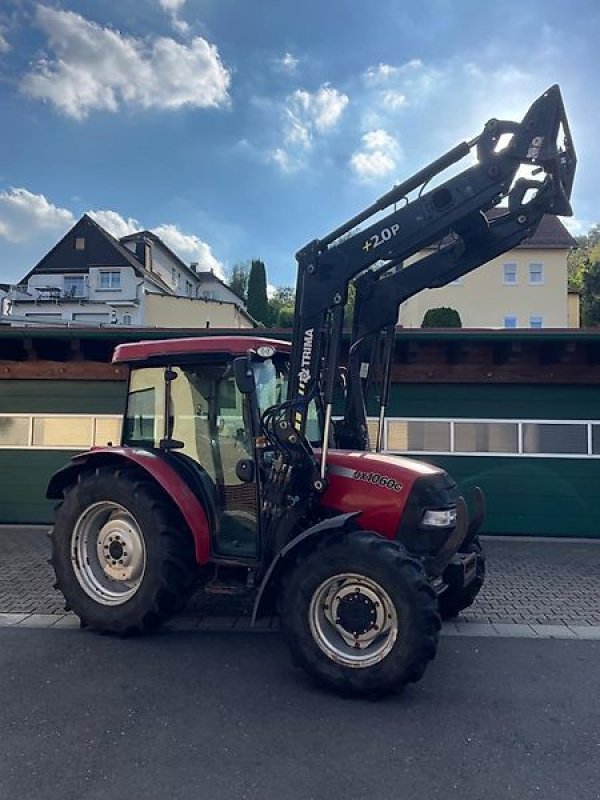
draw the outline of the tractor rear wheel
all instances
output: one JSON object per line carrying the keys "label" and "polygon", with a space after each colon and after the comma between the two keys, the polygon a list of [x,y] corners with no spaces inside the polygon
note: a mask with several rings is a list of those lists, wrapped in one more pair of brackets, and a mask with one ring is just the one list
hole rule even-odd
{"label": "tractor rear wheel", "polygon": [[58,505],[52,536],[52,563],[56,577],[56,586],[65,597],[67,607],[80,617],[82,624],[103,632],[125,635],[147,632],[179,610],[184,604],[193,588],[196,568],[192,536],[179,519],[174,508],[149,480],[132,468],[114,470],[107,467],[80,474],[78,482],[65,490],[63,501]]}
{"label": "tractor rear wheel", "polygon": [[470,540],[462,545],[460,549],[460,553],[476,553],[476,573],[474,579],[466,586],[456,586],[450,585],[439,597],[439,608],[442,619],[450,619],[456,617],[460,612],[473,604],[483,585],[485,578],[485,555],[478,536],[473,536]]}
{"label": "tractor rear wheel", "polygon": [[400,689],[408,683],[418,681],[436,652],[440,622],[435,594],[428,582],[421,563],[409,555],[402,546],[384,539],[372,532],[356,531],[346,535],[322,540],[317,548],[300,557],[287,573],[282,589],[280,608],[280,624],[294,661],[318,681],[342,694],[351,695],[378,696]]}

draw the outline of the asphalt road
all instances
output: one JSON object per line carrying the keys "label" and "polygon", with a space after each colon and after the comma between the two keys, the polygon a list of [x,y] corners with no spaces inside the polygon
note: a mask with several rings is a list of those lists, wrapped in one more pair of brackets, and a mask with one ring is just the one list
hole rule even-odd
{"label": "asphalt road", "polygon": [[583,800],[600,797],[600,641],[446,638],[424,680],[400,696],[373,702],[340,699],[316,688],[291,666],[279,635],[268,633],[165,633],[141,640],[120,640],[77,631],[0,629],[0,798],[31,800],[113,800],[117,797],[155,800],[295,800],[326,799],[413,800],[420,798]]}

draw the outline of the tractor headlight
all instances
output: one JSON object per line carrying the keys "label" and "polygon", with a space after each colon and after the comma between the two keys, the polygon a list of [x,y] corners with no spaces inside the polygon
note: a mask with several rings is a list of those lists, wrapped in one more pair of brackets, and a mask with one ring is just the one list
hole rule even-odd
{"label": "tractor headlight", "polygon": [[452,509],[434,510],[426,510],[424,513],[420,523],[420,527],[437,528],[447,528],[454,527],[456,524],[457,515],[456,508],[450,508]]}

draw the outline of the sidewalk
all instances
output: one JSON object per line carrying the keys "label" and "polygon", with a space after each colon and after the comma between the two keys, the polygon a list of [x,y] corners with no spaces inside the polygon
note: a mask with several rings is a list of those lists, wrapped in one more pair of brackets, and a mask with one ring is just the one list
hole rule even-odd
{"label": "sidewalk", "polygon": [[[600,638],[600,541],[501,539],[484,537],[488,574],[485,585],[474,605],[445,627],[446,634],[494,635],[503,634],[520,635]],[[77,623],[71,615],[65,617],[63,597],[52,587],[54,579],[52,568],[45,562],[51,553],[45,527],[4,527],[0,527],[0,616],[6,624],[34,624],[29,615],[44,615],[37,621],[62,627]],[[244,606],[239,600],[225,597],[207,597],[199,591],[190,601],[183,613],[170,627],[190,629],[208,624],[224,629],[248,629],[247,620],[243,618]],[[264,623],[260,629],[270,629],[270,624]]]}

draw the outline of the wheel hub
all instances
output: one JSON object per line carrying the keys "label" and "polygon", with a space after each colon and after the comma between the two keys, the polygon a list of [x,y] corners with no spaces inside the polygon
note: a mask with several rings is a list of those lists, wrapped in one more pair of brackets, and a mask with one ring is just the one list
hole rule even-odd
{"label": "wheel hub", "polygon": [[373,628],[376,622],[377,614],[375,603],[363,592],[358,588],[353,592],[341,593],[334,599],[337,609],[336,623],[356,637],[363,635]]}
{"label": "wheel hub", "polygon": [[120,581],[136,579],[140,574],[143,564],[143,554],[139,534],[126,519],[117,517],[110,520],[103,525],[98,534],[97,543],[97,553],[99,562],[106,576],[113,580]]}
{"label": "wheel hub", "polygon": [[81,586],[92,599],[104,605],[119,605],[133,596],[140,586],[146,569],[146,549],[143,535],[135,518],[125,507],[111,501],[102,501],[89,506],[81,515],[75,524],[71,539],[71,558],[74,572]]}
{"label": "wheel hub", "polygon": [[323,582],[314,593],[309,610],[310,629],[317,645],[331,659],[346,666],[360,668],[371,666],[383,660],[393,646],[398,636],[398,616],[394,605],[386,590],[374,580],[365,576],[350,573],[332,576]]}

